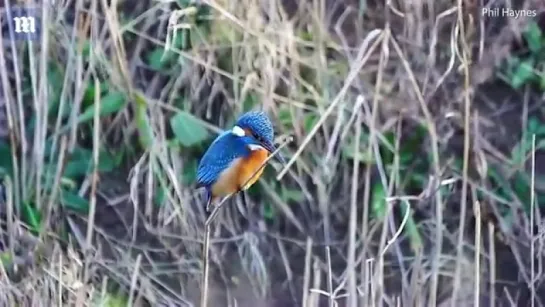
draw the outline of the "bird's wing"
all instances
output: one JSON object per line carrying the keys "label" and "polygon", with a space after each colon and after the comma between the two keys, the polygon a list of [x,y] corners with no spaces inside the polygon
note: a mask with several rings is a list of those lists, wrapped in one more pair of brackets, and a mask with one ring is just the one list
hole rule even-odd
{"label": "bird's wing", "polygon": [[215,139],[203,156],[199,164],[197,171],[197,186],[210,186],[215,183],[215,182],[223,171],[236,159],[245,156],[249,153],[245,145],[240,143],[235,136],[234,136],[229,132],[224,132]]}

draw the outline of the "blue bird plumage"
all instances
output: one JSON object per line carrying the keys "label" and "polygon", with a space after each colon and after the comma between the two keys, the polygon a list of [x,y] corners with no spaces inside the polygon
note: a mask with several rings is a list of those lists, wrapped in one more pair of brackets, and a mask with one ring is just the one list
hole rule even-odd
{"label": "blue bird plumage", "polygon": [[264,112],[255,111],[253,112],[248,112],[241,116],[237,121],[236,125],[241,127],[250,129],[255,135],[263,137],[267,141],[272,144],[274,136],[274,130],[271,122]]}
{"label": "blue bird plumage", "polygon": [[200,186],[212,186],[218,178],[220,173],[236,159],[242,157],[249,155],[250,151],[245,145],[243,140],[240,139],[231,133],[231,131],[225,131],[216,138],[205,153],[200,161],[197,173],[197,184]]}
{"label": "blue bird plumage", "polygon": [[[199,163],[197,171],[197,187],[205,187],[208,193],[208,201],[207,208],[214,197],[219,195],[212,195],[214,189],[221,194],[225,194],[226,190],[232,190],[234,185],[238,185],[241,177],[247,176],[248,170],[252,168],[252,165],[258,163],[275,150],[273,143],[274,133],[273,125],[265,113],[258,111],[244,113],[238,120],[232,130],[223,131],[212,143],[203,156]],[[237,190],[246,189],[241,187],[237,186]],[[284,162],[283,157],[279,156],[280,161]],[[222,176],[228,172],[229,170],[229,176]],[[217,182],[221,179],[226,182]],[[261,176],[260,172],[256,177]],[[236,183],[228,181],[237,181]],[[241,168],[242,164],[246,164]]]}

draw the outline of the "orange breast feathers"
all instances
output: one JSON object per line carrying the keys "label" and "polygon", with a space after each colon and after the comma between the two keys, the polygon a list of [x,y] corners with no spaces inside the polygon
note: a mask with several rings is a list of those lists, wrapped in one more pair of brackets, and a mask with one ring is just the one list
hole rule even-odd
{"label": "orange breast feathers", "polygon": [[240,166],[238,185],[242,189],[240,190],[245,190],[252,186],[261,176],[265,168],[263,164],[269,155],[268,151],[264,149],[259,149],[251,152],[249,156],[240,162]]}
{"label": "orange breast feathers", "polygon": [[231,163],[230,167],[224,170],[216,182],[212,187],[212,193],[214,197],[223,197],[236,192],[247,189],[253,185],[260,177],[264,170],[264,166],[260,169],[264,162],[269,157],[269,152],[264,149],[258,149],[252,151],[248,157],[237,159]]}

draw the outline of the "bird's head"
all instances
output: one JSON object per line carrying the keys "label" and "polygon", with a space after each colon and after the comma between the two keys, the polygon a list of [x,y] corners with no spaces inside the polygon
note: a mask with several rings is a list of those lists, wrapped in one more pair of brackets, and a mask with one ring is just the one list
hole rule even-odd
{"label": "bird's head", "polygon": [[[230,132],[243,140],[250,150],[259,150],[264,149],[271,153],[273,153],[276,149],[273,138],[274,138],[274,131],[273,126],[270,120],[264,112],[256,111],[253,111],[243,114],[238,120]],[[281,163],[285,164],[285,161],[279,152],[275,156]]]}

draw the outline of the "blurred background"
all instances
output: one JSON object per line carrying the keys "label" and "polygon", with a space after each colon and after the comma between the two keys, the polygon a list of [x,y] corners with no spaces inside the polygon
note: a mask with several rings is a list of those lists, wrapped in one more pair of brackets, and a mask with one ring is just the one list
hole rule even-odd
{"label": "blurred background", "polygon": [[[281,151],[290,162],[285,170],[274,162],[266,168],[264,177],[248,191],[245,204],[238,196],[229,199],[212,225],[208,306],[543,306],[545,301],[543,205],[545,190],[545,4],[540,0],[508,1],[241,0],[237,1],[143,0],[59,0],[1,2],[2,30],[0,54],[0,288],[0,306],[199,306],[203,269],[204,195],[194,185],[197,162],[220,130],[229,128],[240,114],[249,110],[265,110],[274,123],[278,143],[290,135],[295,139]],[[10,38],[8,8],[31,6],[41,33],[35,41]],[[508,8],[525,15],[513,17],[501,9]],[[499,15],[482,13],[498,7]]]}

